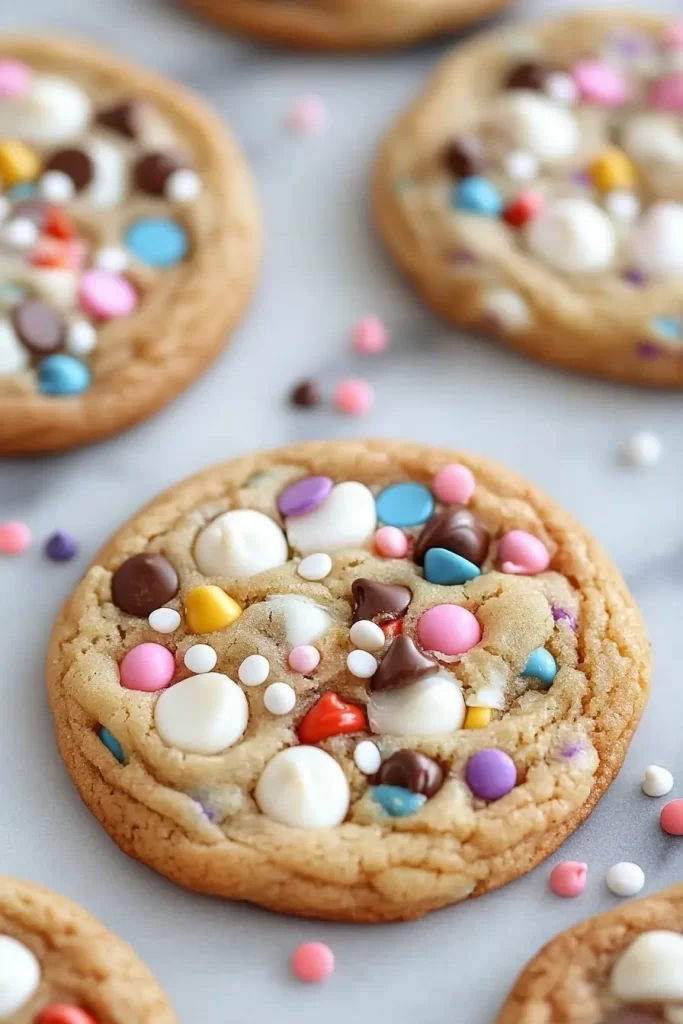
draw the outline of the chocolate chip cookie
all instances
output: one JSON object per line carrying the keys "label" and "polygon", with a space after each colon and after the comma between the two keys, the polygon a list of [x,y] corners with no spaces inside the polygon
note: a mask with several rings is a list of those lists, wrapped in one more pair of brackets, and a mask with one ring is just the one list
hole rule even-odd
{"label": "chocolate chip cookie", "polygon": [[543,860],[586,817],[617,772],[645,702],[650,670],[649,649],[641,618],[618,572],[592,538],[538,489],[488,460],[406,443],[377,441],[308,444],[246,457],[206,471],[165,493],[134,517],[102,550],[57,619],[48,657],[48,689],[62,757],[84,800],[123,850],[184,886],[294,914],[353,921],[406,920],[507,883]]}

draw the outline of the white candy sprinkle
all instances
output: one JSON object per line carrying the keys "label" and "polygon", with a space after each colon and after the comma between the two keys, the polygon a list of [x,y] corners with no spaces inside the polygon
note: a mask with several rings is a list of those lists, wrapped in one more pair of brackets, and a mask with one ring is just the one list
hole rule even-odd
{"label": "white candy sprinkle", "polygon": [[353,650],[347,657],[346,663],[349,671],[353,675],[359,678],[366,679],[372,677],[377,670],[378,663],[374,656],[363,650]]}
{"label": "white candy sprinkle", "polygon": [[504,162],[504,169],[508,176],[518,181],[529,181],[536,178],[539,170],[539,163],[536,157],[532,153],[521,150],[514,150],[507,155]]}
{"label": "white candy sprinkle", "polygon": [[307,580],[312,581],[318,581],[323,579],[332,571],[332,559],[327,553],[314,553],[302,559],[297,568],[298,575]]}
{"label": "white candy sprinkle", "polygon": [[112,246],[110,247],[104,247],[96,251],[94,258],[94,263],[97,268],[101,270],[113,273],[119,273],[125,270],[128,265],[128,256],[124,249]]}
{"label": "white candy sprinkle", "polygon": [[282,682],[275,682],[268,686],[264,694],[264,704],[268,711],[275,715],[284,715],[292,711],[296,703],[296,694],[293,688],[289,684]]}
{"label": "white candy sprinkle", "polygon": [[66,174],[57,170],[51,170],[44,173],[39,180],[38,187],[41,197],[50,202],[59,204],[68,202],[73,199],[76,191],[73,180]]}
{"label": "white candy sprinkle", "polygon": [[165,192],[166,198],[173,202],[182,203],[192,202],[201,194],[201,181],[198,175],[193,171],[189,169],[178,169],[169,176],[165,184]]}
{"label": "white candy sprinkle", "polygon": [[655,765],[651,765],[645,768],[642,783],[642,789],[645,794],[651,797],[660,797],[669,793],[673,787],[674,783],[674,779],[672,773],[665,768]]}
{"label": "white candy sprinkle", "polygon": [[371,652],[380,650],[384,647],[386,640],[385,634],[379,626],[370,620],[359,620],[350,627],[350,637],[351,641],[355,646],[363,651]]}
{"label": "white candy sprinkle", "polygon": [[640,431],[632,436],[623,449],[623,457],[626,462],[634,466],[643,467],[654,465],[661,459],[661,441],[657,435],[648,431]]}
{"label": "white candy sprinkle", "polygon": [[569,105],[576,103],[578,99],[578,89],[574,80],[570,75],[560,72],[549,74],[545,81],[544,88],[547,95],[557,102]]}
{"label": "white candy sprinkle", "polygon": [[377,746],[371,741],[367,740],[363,740],[355,747],[354,754],[354,761],[357,767],[363,774],[370,775],[374,775],[378,770],[381,764],[381,755]]}
{"label": "white candy sprinkle", "polygon": [[[11,205],[10,201],[4,196],[0,195],[0,221],[2,221],[6,218],[10,211]],[[2,182],[0,178],[0,187],[2,186]]]}
{"label": "white candy sprinkle", "polygon": [[632,896],[640,892],[646,882],[643,870],[637,864],[629,862],[621,862],[614,865],[607,871],[605,879],[608,888],[614,895],[626,897]]}
{"label": "white candy sprinkle", "polygon": [[180,613],[174,609],[162,607],[153,611],[148,617],[148,621],[151,628],[160,633],[169,634],[173,632],[180,626],[181,618]]}
{"label": "white candy sprinkle", "polygon": [[18,217],[7,222],[4,227],[2,233],[3,239],[12,246],[19,248],[29,248],[35,244],[39,235],[39,230],[36,224],[31,220],[27,218]]}
{"label": "white candy sprinkle", "polygon": [[613,219],[626,224],[632,223],[637,218],[640,211],[640,202],[638,197],[633,193],[619,190],[615,190],[607,194],[605,200],[605,204],[607,211]]}
{"label": "white candy sprinkle", "polygon": [[97,346],[97,333],[96,329],[92,324],[85,320],[78,320],[70,324],[67,332],[66,341],[66,349],[72,356],[81,357],[87,355]]}
{"label": "white candy sprinkle", "polygon": [[249,656],[243,660],[238,669],[238,676],[241,682],[247,686],[253,686],[260,685],[265,682],[268,677],[270,670],[270,666],[268,660],[264,657],[257,654]]}
{"label": "white candy sprinkle", "polygon": [[196,644],[188,649],[184,656],[184,665],[190,671],[198,674],[211,672],[216,665],[217,661],[217,656],[216,652],[210,645],[204,644]]}

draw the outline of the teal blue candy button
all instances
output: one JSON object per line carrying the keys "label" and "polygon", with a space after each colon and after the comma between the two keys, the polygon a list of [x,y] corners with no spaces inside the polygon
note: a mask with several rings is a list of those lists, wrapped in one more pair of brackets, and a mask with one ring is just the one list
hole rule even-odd
{"label": "teal blue candy button", "polygon": [[456,209],[477,214],[494,217],[500,216],[503,211],[504,204],[501,194],[494,184],[482,177],[468,177],[463,179],[454,186],[452,200]]}
{"label": "teal blue candy button", "polygon": [[558,666],[553,656],[545,648],[537,648],[531,653],[521,674],[524,677],[531,677],[536,678],[542,683],[547,686],[551,685],[558,671]]}
{"label": "teal blue candy button", "polygon": [[478,566],[461,556],[446,549],[437,547],[428,549],[424,558],[424,564],[425,578],[431,583],[448,586],[462,584],[477,577],[481,574]]}
{"label": "teal blue candy button", "polygon": [[172,266],[182,261],[187,254],[189,246],[187,233],[183,227],[175,221],[167,218],[150,218],[137,219],[126,231],[124,240],[127,248],[140,261],[150,266],[163,268]]}
{"label": "teal blue candy button", "polygon": [[42,360],[38,368],[38,382],[40,393],[47,395],[62,396],[77,395],[87,390],[91,382],[91,375],[87,366],[72,356],[61,354],[54,354]]}
{"label": "teal blue candy button", "polygon": [[427,799],[426,795],[415,793],[402,787],[387,785],[380,785],[373,788],[372,794],[373,798],[387,814],[393,817],[405,817],[417,812],[423,806]]}
{"label": "teal blue candy button", "polygon": [[18,201],[24,199],[35,198],[38,194],[38,189],[36,185],[31,183],[25,183],[12,187],[6,194],[11,201]]}
{"label": "teal blue candy button", "polygon": [[397,527],[408,527],[422,524],[428,520],[434,509],[434,499],[430,490],[424,486],[413,482],[393,484],[381,492],[377,499],[376,507],[379,520],[384,524]]}
{"label": "teal blue candy button", "polygon": [[112,754],[121,764],[125,764],[125,756],[120,743],[106,727],[100,725],[98,732],[99,737],[102,742]]}

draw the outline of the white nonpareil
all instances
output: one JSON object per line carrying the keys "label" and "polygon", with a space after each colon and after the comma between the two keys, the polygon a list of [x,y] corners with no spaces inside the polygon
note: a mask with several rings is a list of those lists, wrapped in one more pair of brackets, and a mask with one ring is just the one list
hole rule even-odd
{"label": "white nonpareil", "polygon": [[30,143],[43,144],[56,144],[73,140],[85,131],[91,118],[91,103],[89,97],[73,82],[59,76],[47,75],[35,75],[27,91],[18,95],[4,98],[0,107],[0,137],[11,138],[20,138]]}
{"label": "white nonpareil", "polygon": [[648,209],[635,227],[632,244],[632,253],[635,263],[642,271],[651,276],[671,276],[683,274],[683,204],[669,202],[655,204]]}
{"label": "white nonpareil", "polygon": [[562,199],[549,206],[541,215],[531,221],[525,232],[528,245],[533,254],[555,269],[568,273],[595,273],[606,270],[613,265],[616,251],[616,236],[614,226],[605,212],[587,199],[575,197]]}
{"label": "white nonpareil", "polygon": [[449,732],[462,727],[466,712],[465,703],[459,683],[445,671],[405,687],[372,694],[367,709],[370,726],[375,733],[397,735],[430,735]]}
{"label": "white nonpareil", "polygon": [[288,559],[287,541],[279,525],[263,513],[249,509],[235,509],[221,514],[204,528],[197,537],[194,548],[194,557],[199,570],[206,576],[246,577],[283,565]]}
{"label": "white nonpareil", "polygon": [[614,895],[625,897],[633,896],[642,890],[645,883],[644,873],[640,866],[631,862],[621,862],[610,867],[606,874],[605,882],[608,888]]}
{"label": "white nonpareil", "polygon": [[506,92],[496,103],[493,116],[495,123],[499,124],[511,138],[515,147],[531,154],[544,164],[562,161],[570,157],[578,147],[580,135],[575,116],[566,106],[532,91],[519,89]]}
{"label": "white nonpareil", "polygon": [[248,721],[248,706],[246,698],[240,687],[228,677],[219,673],[205,673],[188,678],[163,691],[156,704],[154,717],[157,731],[165,744],[185,752],[208,755],[217,754],[234,744],[243,734]]}
{"label": "white nonpareil", "polygon": [[640,935],[619,958],[612,971],[610,986],[613,995],[625,1002],[674,1001],[683,999],[683,936],[673,931],[655,930]]}
{"label": "white nonpareil", "polygon": [[283,625],[287,642],[293,647],[313,644],[329,627],[332,621],[330,614],[322,607],[309,599],[295,595],[274,595],[267,598],[267,604]]}
{"label": "white nonpareil", "polygon": [[348,481],[336,485],[325,500],[314,510],[306,514],[286,517],[285,526],[290,546],[303,555],[320,552],[331,552],[345,548],[363,548],[370,542],[376,525],[376,510],[374,496],[365,485],[355,481]]}
{"label": "white nonpareil", "polygon": [[348,783],[341,767],[329,754],[319,748],[310,746],[295,746],[279,752],[267,764],[256,786],[255,799],[262,813],[272,820],[291,827],[310,828],[336,827],[343,821],[348,809],[350,796]]}
{"label": "white nonpareil", "polygon": [[384,633],[380,626],[369,620],[359,620],[352,625],[350,629],[350,640],[356,647],[363,651],[371,652],[381,650],[387,641]]}
{"label": "white nonpareil", "polygon": [[13,1017],[31,998],[39,986],[41,974],[40,964],[34,954],[22,943],[8,935],[0,935],[0,1020],[10,1021]]}

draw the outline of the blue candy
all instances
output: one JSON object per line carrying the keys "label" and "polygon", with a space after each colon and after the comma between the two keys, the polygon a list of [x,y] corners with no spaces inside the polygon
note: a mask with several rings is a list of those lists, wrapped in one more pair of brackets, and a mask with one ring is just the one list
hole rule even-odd
{"label": "blue candy", "polygon": [[183,261],[188,251],[189,245],[187,233],[179,223],[171,219],[159,217],[155,217],[137,219],[128,229],[125,234],[125,245],[141,262],[154,267],[169,267]]}
{"label": "blue candy", "polygon": [[536,678],[543,684],[547,686],[551,685],[558,671],[558,666],[553,656],[545,648],[537,648],[531,653],[521,674],[524,677],[531,677]]}
{"label": "blue candy", "polygon": [[500,216],[503,211],[504,205],[503,198],[494,184],[482,177],[468,177],[463,179],[454,186],[453,195],[453,205],[458,209],[478,214],[494,217]]}
{"label": "blue candy", "polygon": [[428,582],[447,586],[461,584],[480,576],[480,569],[473,563],[461,556],[449,550],[437,547],[428,549],[424,558],[425,577]]}
{"label": "blue candy", "polygon": [[91,374],[86,365],[71,356],[62,354],[55,354],[47,357],[41,361],[38,370],[38,384],[41,393],[47,395],[67,396],[80,394],[89,388],[91,381]]}
{"label": "blue candy", "polygon": [[680,318],[664,315],[654,316],[654,325],[657,332],[662,336],[671,340],[680,340],[683,336],[683,323]]}
{"label": "blue candy", "polygon": [[373,788],[372,794],[373,798],[387,814],[393,817],[405,817],[417,812],[425,804],[427,797],[423,794],[415,793],[405,788],[391,785],[380,785]]}
{"label": "blue candy", "polygon": [[29,183],[24,183],[12,187],[6,194],[7,198],[14,201],[33,198],[38,195],[38,188],[35,184]]}
{"label": "blue candy", "polygon": [[121,765],[125,763],[125,756],[120,743],[106,727],[100,725],[98,732],[99,737],[102,742]]}
{"label": "blue candy", "polygon": [[378,497],[376,503],[378,519],[384,524],[397,527],[408,527],[422,524],[428,520],[434,509],[434,499],[430,490],[426,487],[416,483],[406,482],[392,485],[383,490]]}

